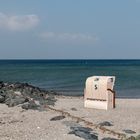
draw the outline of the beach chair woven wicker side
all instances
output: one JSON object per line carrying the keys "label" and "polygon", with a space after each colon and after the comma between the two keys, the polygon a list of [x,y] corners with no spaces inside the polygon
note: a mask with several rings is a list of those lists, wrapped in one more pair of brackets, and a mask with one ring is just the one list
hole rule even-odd
{"label": "beach chair woven wicker side", "polygon": [[94,76],[87,78],[85,86],[84,95],[84,107],[89,108],[104,109],[106,110],[111,109],[115,107],[115,92],[113,90],[115,80],[115,76]]}

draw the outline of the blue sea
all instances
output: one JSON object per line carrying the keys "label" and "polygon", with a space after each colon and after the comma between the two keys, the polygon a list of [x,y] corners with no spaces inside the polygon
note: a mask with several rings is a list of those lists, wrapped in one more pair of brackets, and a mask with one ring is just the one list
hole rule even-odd
{"label": "blue sea", "polygon": [[79,95],[83,95],[84,85],[85,87],[85,81],[87,77],[96,75],[107,76],[107,75],[116,76],[115,86],[115,90],[117,95],[117,97],[126,98],[140,98],[140,60],[0,60],[0,81],[11,82],[26,82],[35,86],[48,90],[52,90],[65,95],[71,95],[75,96]]}

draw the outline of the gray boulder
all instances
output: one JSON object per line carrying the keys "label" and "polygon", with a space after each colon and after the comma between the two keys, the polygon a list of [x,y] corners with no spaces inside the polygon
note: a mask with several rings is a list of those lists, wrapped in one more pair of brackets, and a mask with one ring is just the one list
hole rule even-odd
{"label": "gray boulder", "polygon": [[105,121],[98,124],[101,126],[113,126],[113,124],[107,121]]}
{"label": "gray boulder", "polygon": [[22,104],[26,102],[26,99],[23,97],[18,97],[18,96],[14,98],[8,98],[5,100],[5,104],[9,106],[10,107],[16,106],[17,105]]}
{"label": "gray boulder", "polygon": [[132,130],[128,129],[127,129],[122,130],[126,133],[131,134],[135,134],[136,132]]}
{"label": "gray boulder", "polygon": [[40,108],[39,104],[38,106],[34,101],[30,101],[28,102],[23,104],[22,107],[24,109],[29,110],[27,109],[31,109],[35,110]]}
{"label": "gray boulder", "polygon": [[4,97],[0,95],[0,103],[3,103],[5,101],[5,97]]}

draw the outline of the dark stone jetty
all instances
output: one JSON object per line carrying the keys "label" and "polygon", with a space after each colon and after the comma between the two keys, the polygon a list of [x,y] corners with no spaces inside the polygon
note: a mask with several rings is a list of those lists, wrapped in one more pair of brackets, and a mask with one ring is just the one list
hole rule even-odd
{"label": "dark stone jetty", "polygon": [[15,83],[3,82],[1,80],[0,85],[0,103],[3,103],[9,106],[10,107],[17,106],[17,105],[22,107],[24,109],[34,109],[43,110],[45,105],[52,105],[54,106],[56,101],[55,97],[56,93],[51,91],[47,91],[31,85],[27,83],[18,83],[20,82]]}

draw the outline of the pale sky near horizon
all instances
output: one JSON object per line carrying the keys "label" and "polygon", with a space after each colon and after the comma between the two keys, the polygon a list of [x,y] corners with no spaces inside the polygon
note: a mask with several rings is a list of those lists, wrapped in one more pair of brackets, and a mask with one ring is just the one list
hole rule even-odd
{"label": "pale sky near horizon", "polygon": [[0,59],[140,59],[140,0],[0,0]]}

